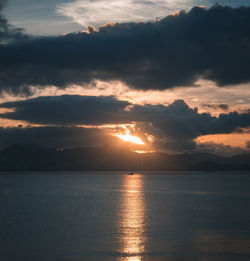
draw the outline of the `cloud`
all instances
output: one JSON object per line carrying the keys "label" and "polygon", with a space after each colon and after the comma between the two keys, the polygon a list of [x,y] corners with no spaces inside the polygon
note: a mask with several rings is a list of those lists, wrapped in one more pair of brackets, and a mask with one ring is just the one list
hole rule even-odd
{"label": "cloud", "polygon": [[[40,97],[21,101],[9,102],[1,104],[1,108],[15,108],[15,110],[0,115],[3,118],[29,122],[31,124],[37,124],[61,126],[92,125],[134,123],[135,125],[130,134],[141,137],[145,143],[149,143],[157,149],[165,149],[173,151],[188,151],[196,149],[195,139],[201,135],[231,133],[240,128],[245,128],[250,126],[250,112],[240,113],[236,112],[224,113],[216,117],[208,113],[199,113],[198,108],[191,108],[182,100],[177,100],[167,106],[163,105],[134,105],[124,101],[120,101],[111,96],[103,96],[95,97],[91,96],[67,95],[57,96]],[[148,141],[149,136],[154,137],[153,141]]]}
{"label": "cloud", "polygon": [[36,144],[41,145],[45,147],[75,147],[82,146],[89,147],[98,146],[108,144],[114,144],[117,138],[114,137],[105,132],[105,131],[94,128],[94,129],[75,127],[37,127],[23,128],[17,127],[19,128],[0,128],[0,149],[11,144]]}
{"label": "cloud", "polygon": [[163,1],[161,0],[142,1],[132,0],[111,0],[107,1],[103,0],[94,0],[90,1],[84,0],[77,0],[72,2],[68,3],[61,4],[57,6],[57,12],[61,14],[71,18],[77,23],[83,26],[93,25],[97,26],[105,24],[111,21],[120,23],[122,22],[139,21],[152,19],[156,18],[163,17],[170,13],[180,9],[188,9],[194,1],[180,0],[174,0],[176,1],[168,0]]}
{"label": "cloud", "polygon": [[10,41],[13,40],[18,40],[27,39],[28,37],[28,36],[24,34],[23,30],[20,28],[15,28],[10,25],[6,19],[3,14],[3,10],[7,3],[7,0],[0,0],[0,45]]}
{"label": "cloud", "polygon": [[208,113],[199,113],[197,108],[191,108],[182,100],[178,100],[167,106],[159,105],[155,105],[134,106],[130,113],[133,115],[133,120],[142,122],[151,123],[141,126],[141,132],[145,132],[155,137],[154,143],[157,148],[166,149],[174,151],[188,151],[196,149],[196,144],[195,139],[200,136],[211,134],[231,133],[239,128],[244,128],[250,126],[250,113],[244,113],[232,112],[227,114],[223,113],[216,117]]}
{"label": "cloud", "polygon": [[22,101],[8,102],[0,105],[0,107],[7,108],[15,108],[14,112],[5,113],[0,115],[0,117],[10,119],[27,121],[34,124],[57,125],[70,125],[89,124],[87,125],[114,123],[125,123],[129,120],[122,116],[124,109],[130,104],[125,101],[119,101],[111,96],[102,96],[98,97],[92,96],[68,95],[63,95],[61,96],[52,96],[35,98]]}
{"label": "cloud", "polygon": [[5,5],[7,1],[5,0],[0,0],[0,11],[2,11],[2,10]]}
{"label": "cloud", "polygon": [[13,91],[20,90],[20,86],[35,85],[55,85],[62,88],[71,84],[81,84],[88,83],[96,79],[107,81],[114,80],[119,80],[134,88],[141,89],[166,89],[181,86],[189,86],[194,84],[197,79],[202,78],[213,80],[220,86],[246,83],[250,81],[249,69],[250,63],[250,8],[246,7],[236,8],[224,7],[217,5],[209,9],[195,7],[189,12],[181,12],[175,15],[169,16],[159,21],[142,23],[124,23],[104,26],[99,28],[98,32],[88,33],[83,32],[53,37],[39,37],[15,42],[0,46],[1,63],[0,68],[0,89]]}
{"label": "cloud", "polygon": [[229,105],[223,103],[221,104],[202,104],[203,107],[216,110],[220,109],[221,110],[227,111],[229,109]]}
{"label": "cloud", "polygon": [[206,152],[219,155],[228,156],[232,156],[237,154],[241,154],[246,152],[249,151],[249,148],[235,147],[233,147],[229,145],[220,144],[211,142],[207,142],[207,143],[198,144],[196,147],[196,150],[200,152]]}
{"label": "cloud", "polygon": [[[125,22],[145,21],[157,18],[162,18],[169,14],[173,13],[179,10],[189,11],[194,6],[212,6],[218,1],[214,0],[148,0],[144,1],[132,0],[90,0],[92,1],[84,0],[76,0],[68,3],[64,3],[57,6],[57,12],[61,15],[72,18],[71,19],[75,22],[83,26],[97,26],[105,24],[111,21],[120,23]],[[221,0],[220,3],[224,5],[237,6],[249,5],[249,0]]]}
{"label": "cloud", "polygon": [[250,141],[247,141],[246,144],[246,146],[249,150],[250,148]]}

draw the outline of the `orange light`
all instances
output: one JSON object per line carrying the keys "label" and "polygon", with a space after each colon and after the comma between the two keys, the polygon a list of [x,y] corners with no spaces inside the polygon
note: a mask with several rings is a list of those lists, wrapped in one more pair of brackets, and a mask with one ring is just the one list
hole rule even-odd
{"label": "orange light", "polygon": [[136,144],[143,145],[144,143],[139,137],[131,135],[128,133],[126,134],[116,134],[115,136],[119,137],[122,140],[126,142],[131,142]]}

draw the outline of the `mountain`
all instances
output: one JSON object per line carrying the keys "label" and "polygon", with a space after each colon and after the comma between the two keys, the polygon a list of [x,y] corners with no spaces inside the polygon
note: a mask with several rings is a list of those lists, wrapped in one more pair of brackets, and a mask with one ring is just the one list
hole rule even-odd
{"label": "mountain", "polygon": [[79,147],[63,149],[53,148],[44,148],[34,145],[12,145],[0,151],[0,171],[44,171],[89,170],[122,170],[126,171],[147,170],[184,171],[188,170],[199,171],[250,171],[250,154],[242,154],[230,157],[223,157],[208,153],[178,154],[172,155],[158,152],[152,153],[145,153],[141,154],[119,147],[104,146],[100,147]]}

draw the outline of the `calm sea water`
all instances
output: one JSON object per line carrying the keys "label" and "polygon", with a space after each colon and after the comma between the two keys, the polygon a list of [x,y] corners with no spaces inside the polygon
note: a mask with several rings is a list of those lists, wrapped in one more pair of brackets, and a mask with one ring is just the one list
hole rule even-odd
{"label": "calm sea water", "polygon": [[193,260],[202,261],[227,260],[250,260],[250,175],[242,174],[232,174],[150,173],[139,173],[131,176],[118,172],[105,173],[86,172],[76,174],[68,173],[57,175],[50,173],[42,174],[34,173],[18,175],[0,175],[0,261],[54,261],[113,260],[134,261],[149,260],[170,261]]}

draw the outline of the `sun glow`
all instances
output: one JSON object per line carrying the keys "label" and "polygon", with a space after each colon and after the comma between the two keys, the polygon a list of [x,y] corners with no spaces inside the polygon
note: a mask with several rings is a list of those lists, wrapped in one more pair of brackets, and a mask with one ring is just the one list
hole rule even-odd
{"label": "sun glow", "polygon": [[124,134],[116,134],[116,136],[120,138],[122,140],[126,142],[131,142],[136,144],[143,145],[144,143],[139,137],[131,135],[128,133]]}
{"label": "sun glow", "polygon": [[123,130],[118,133],[114,133],[113,135],[121,139],[122,141],[129,142],[139,145],[144,145],[145,143],[137,136],[131,135],[131,130],[135,131],[135,125],[133,124],[123,124],[119,127]]}

